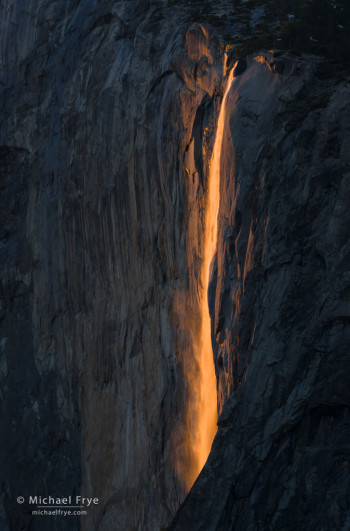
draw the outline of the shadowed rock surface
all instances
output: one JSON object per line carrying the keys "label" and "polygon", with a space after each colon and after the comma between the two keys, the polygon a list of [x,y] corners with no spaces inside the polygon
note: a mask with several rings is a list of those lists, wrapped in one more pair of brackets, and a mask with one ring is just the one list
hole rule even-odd
{"label": "shadowed rock surface", "polygon": [[330,81],[322,83],[313,75],[316,65],[311,59],[284,58],[286,75],[279,76],[267,64],[274,59],[267,56],[263,61],[251,64],[231,88],[229,124],[222,175],[218,250],[209,297],[213,322],[212,330],[218,380],[219,428],[207,463],[169,529],[187,530],[279,530],[348,529],[350,524],[349,427],[350,322],[349,315],[349,252],[350,158],[348,149],[350,125],[350,83],[343,83],[337,87]]}
{"label": "shadowed rock surface", "polygon": [[[99,505],[80,521],[83,529],[154,529],[169,522],[186,493],[176,456],[183,445],[181,431],[186,397],[182,361],[188,338],[175,327],[175,294],[188,288],[183,157],[201,101],[212,96],[214,84],[219,80],[221,47],[200,26],[191,28],[175,16],[165,18],[160,5],[141,2],[5,2],[1,8],[1,98],[2,120],[0,147],[2,178],[2,370],[2,529],[62,529],[62,519],[31,517],[28,495],[63,497],[81,495],[100,498]],[[24,495],[26,503],[19,508],[15,498]],[[71,518],[68,525],[78,529],[80,522]]]}
{"label": "shadowed rock surface", "polygon": [[[212,31],[190,22],[186,5],[157,2],[22,1],[7,0],[0,5],[1,63],[0,67],[1,273],[1,470],[0,529],[62,530],[68,524],[61,519],[34,517],[27,502],[19,508],[16,496],[97,496],[101,502],[83,518],[69,520],[69,529],[152,530],[168,525],[187,493],[182,477],[186,463],[182,430],[186,406],[192,392],[185,378],[191,364],[193,332],[198,326],[198,280],[203,243],[202,231],[209,162],[225,78],[221,76],[224,46]],[[229,97],[222,171],[218,248],[209,295],[218,390],[219,430],[206,465],[169,529],[238,530],[346,530],[350,527],[349,442],[349,366],[350,278],[349,274],[350,138],[349,84],[317,79],[318,59],[265,53],[263,58],[242,59]]]}

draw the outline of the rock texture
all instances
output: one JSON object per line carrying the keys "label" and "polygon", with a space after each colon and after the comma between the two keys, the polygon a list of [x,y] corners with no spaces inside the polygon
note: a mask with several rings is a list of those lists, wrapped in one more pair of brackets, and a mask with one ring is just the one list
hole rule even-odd
{"label": "rock texture", "polygon": [[213,340],[218,381],[219,428],[208,462],[169,529],[184,530],[347,530],[350,524],[349,467],[349,359],[349,251],[350,159],[348,148],[350,126],[350,83],[322,82],[315,77],[316,64],[311,57],[297,60],[290,55],[277,58],[266,56],[254,60],[235,82],[230,95],[231,106],[222,174],[219,241],[210,294]]}
{"label": "rock texture", "polygon": [[[82,529],[155,529],[169,522],[187,492],[183,480],[183,423],[187,393],[184,375],[185,352],[190,352],[190,338],[178,327],[186,312],[174,302],[188,289],[185,207],[185,178],[184,156],[202,100],[211,97],[220,75],[222,47],[200,27],[192,27],[175,13],[166,19],[162,3],[129,2],[24,2],[8,0],[1,7],[2,42],[1,93],[2,124],[0,146],[2,177],[2,327],[1,331],[2,425],[2,529],[64,529],[63,519],[32,517],[28,504],[18,508],[17,496],[37,495],[63,497],[78,494],[100,498],[99,505],[80,521]],[[80,528],[79,519],[69,519],[70,529]]]}
{"label": "rock texture", "polygon": [[[1,271],[1,493],[0,529],[20,529],[153,530],[168,525],[187,493],[183,480],[187,461],[185,413],[193,392],[185,375],[191,370],[191,351],[198,320],[198,288],[209,161],[224,82],[222,68],[224,45],[210,30],[191,22],[186,5],[173,6],[169,2],[60,0],[6,0],[0,6],[1,63],[0,67]],[[169,528],[174,529],[287,529],[347,529],[349,525],[349,388],[348,381],[349,300],[348,243],[350,177],[348,144],[350,135],[349,84],[317,79],[317,59],[266,55],[240,63],[230,96],[224,149],[218,247],[209,296],[213,325],[212,334],[218,386],[219,428],[208,463]],[[80,519],[34,517],[28,504],[18,507],[16,497],[48,494],[55,496],[81,495],[99,497],[99,505]]]}

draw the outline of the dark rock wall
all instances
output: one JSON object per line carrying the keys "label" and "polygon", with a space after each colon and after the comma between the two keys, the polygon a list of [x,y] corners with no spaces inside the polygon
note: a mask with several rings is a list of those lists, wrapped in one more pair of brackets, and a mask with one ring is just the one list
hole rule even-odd
{"label": "dark rock wall", "polygon": [[188,334],[179,327],[186,311],[174,303],[178,294],[189,290],[186,227],[189,203],[184,193],[184,152],[192,134],[197,109],[203,100],[211,97],[220,69],[221,48],[199,26],[192,29],[173,10],[165,11],[163,2],[21,2],[17,0],[1,4],[1,97],[2,123],[0,144],[3,209],[1,371],[3,381],[2,424],[2,528],[63,529],[63,520],[32,517],[27,503],[20,508],[15,501],[18,495],[65,496],[80,494],[99,498],[99,505],[80,521],[70,519],[71,529],[154,529],[169,522],[185,495],[182,427],[186,401],[184,352],[190,352]]}
{"label": "dark rock wall", "polygon": [[[74,385],[74,376],[63,367],[59,384],[54,366],[42,357],[36,357],[38,343],[37,330],[32,325],[38,301],[34,300],[33,281],[33,249],[27,233],[26,218],[33,158],[27,149],[4,145],[0,147],[1,185],[1,261],[2,267],[1,290],[1,393],[2,397],[1,412],[1,452],[0,465],[2,481],[2,509],[0,519],[1,529],[28,529],[30,519],[26,511],[19,508],[15,498],[48,489],[54,495],[71,490],[75,495],[80,475],[80,436],[78,428],[80,417],[77,407],[77,389],[70,388],[70,380]],[[47,349],[48,359],[52,354],[52,340],[46,336],[43,341]],[[45,529],[45,523],[38,521],[36,529]]]}
{"label": "dark rock wall", "polygon": [[276,75],[272,56],[254,61],[236,81],[229,96],[231,106],[222,174],[222,193],[218,250],[210,297],[213,320],[213,337],[219,389],[219,429],[207,464],[177,515],[170,529],[227,530],[280,530],[346,529],[350,526],[349,467],[349,359],[349,253],[350,159],[348,148],[350,126],[349,83],[337,86],[330,80],[321,82],[315,75],[317,67],[313,59],[279,58],[284,64],[284,75]]}
{"label": "dark rock wall", "polygon": [[[80,521],[70,519],[70,529],[157,529],[169,523],[186,493],[183,480],[187,457],[183,442],[186,402],[192,398],[185,374],[191,370],[191,343],[195,336],[205,194],[215,121],[220,102],[223,46],[200,26],[189,26],[185,5],[178,8],[165,2],[7,1],[0,4],[1,65],[0,75],[1,263],[1,490],[0,529],[65,529],[63,521],[31,517],[28,505],[18,508],[17,495],[97,496],[101,503]],[[210,292],[214,354],[218,381],[219,430],[208,463],[172,524],[173,529],[347,529],[349,525],[348,445],[345,435],[349,428],[348,364],[349,318],[348,234],[349,218],[349,85],[317,80],[315,59],[268,58],[251,59],[230,92],[223,158],[218,250]]]}

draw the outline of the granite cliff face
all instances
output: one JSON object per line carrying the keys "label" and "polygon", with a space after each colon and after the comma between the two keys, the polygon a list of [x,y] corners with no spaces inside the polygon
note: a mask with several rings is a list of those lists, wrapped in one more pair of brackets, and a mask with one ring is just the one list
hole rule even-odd
{"label": "granite cliff face", "polygon": [[[212,94],[220,70],[220,49],[199,27],[189,32],[188,23],[181,28],[175,15],[166,19],[156,8],[143,3],[37,2],[23,4],[15,0],[2,6],[2,102],[3,116],[1,134],[3,219],[2,254],[4,267],[2,277],[3,311],[2,331],[3,425],[3,528],[30,527],[47,530],[48,521],[31,516],[27,503],[21,512],[16,502],[17,495],[63,496],[80,494],[99,498],[100,504],[81,521],[82,529],[153,529],[166,523],[173,516],[186,492],[175,455],[175,445],[181,451],[185,398],[183,369],[177,359],[188,339],[175,329],[175,295],[188,286],[183,158],[192,130],[196,111],[204,97]],[[61,529],[62,521],[50,519],[51,529]],[[69,525],[79,527],[79,522],[72,519]]]}
{"label": "granite cliff face", "polygon": [[314,74],[315,65],[311,58],[297,59],[284,55],[278,58],[267,57],[268,64],[253,62],[237,80],[231,92],[231,108],[224,160],[217,259],[210,292],[213,341],[218,382],[219,430],[206,466],[169,529],[272,530],[346,529],[350,526],[349,501],[349,448],[346,438],[349,428],[349,246],[350,162],[348,149],[350,125],[349,84],[334,85],[331,81],[320,82]]}
{"label": "granite cliff face", "polygon": [[[208,175],[217,118],[226,78],[222,74],[224,43],[207,28],[188,21],[185,6],[174,7],[163,2],[5,1],[1,7],[1,125],[0,137],[1,197],[1,348],[0,370],[2,395],[1,466],[2,474],[1,529],[65,529],[65,521],[32,516],[28,503],[18,508],[17,495],[98,496],[99,504],[84,517],[69,520],[69,529],[157,529],[170,523],[187,492],[185,477],[188,463],[186,411],[195,391],[192,351],[199,323],[198,298]],[[174,529],[348,529],[349,525],[349,449],[346,437],[349,427],[348,345],[349,341],[349,244],[350,164],[348,146],[350,138],[349,84],[317,78],[317,58],[266,54],[239,62],[230,94],[223,145],[218,243],[209,292],[214,357],[218,387],[219,427],[209,460],[169,528]],[[229,66],[237,60],[232,49]]]}

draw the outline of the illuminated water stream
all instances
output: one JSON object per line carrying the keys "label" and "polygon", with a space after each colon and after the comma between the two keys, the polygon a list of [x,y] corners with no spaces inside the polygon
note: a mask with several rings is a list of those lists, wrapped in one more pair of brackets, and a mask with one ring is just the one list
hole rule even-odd
{"label": "illuminated water stream", "polygon": [[[217,430],[217,390],[211,338],[211,323],[208,304],[208,291],[210,276],[210,267],[217,245],[218,217],[220,198],[220,172],[222,148],[226,114],[227,97],[234,79],[232,69],[228,76],[219,114],[214,145],[210,165],[205,222],[205,231],[204,254],[201,271],[201,285],[200,302],[201,322],[200,335],[196,355],[199,371],[197,383],[198,389],[198,400],[195,406],[197,410],[194,416],[198,425],[196,430],[195,445],[193,449],[194,461],[189,472],[190,477],[188,483],[192,485],[205,463],[209,454],[213,440]],[[226,70],[226,58],[225,56],[224,74]]]}

